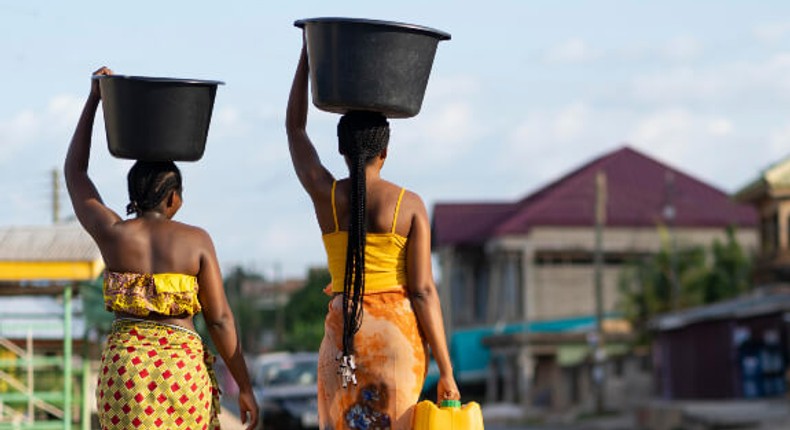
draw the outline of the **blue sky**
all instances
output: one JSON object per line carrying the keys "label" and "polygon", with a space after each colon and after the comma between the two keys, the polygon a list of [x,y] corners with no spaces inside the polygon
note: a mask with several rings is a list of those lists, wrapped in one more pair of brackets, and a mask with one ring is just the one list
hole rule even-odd
{"label": "blue sky", "polygon": [[[398,1],[203,2],[197,1],[77,2],[0,0],[0,81],[3,87],[0,109],[0,226],[50,223],[49,170],[60,167],[94,69],[105,64],[121,74],[218,79],[228,83],[219,89],[205,157],[197,163],[183,163],[186,203],[178,219],[205,227],[213,236],[223,268],[241,264],[269,274],[278,263],[287,275],[301,275],[307,266],[324,264],[323,250],[311,206],[290,168],[283,125],[287,95],[302,39],[291,22],[305,17],[346,16],[402,21],[434,27],[451,33],[454,39],[440,44],[421,113],[417,118],[392,121],[392,143],[384,175],[421,194],[430,208],[437,201],[517,199],[592,158],[627,144],[729,192],[749,182],[762,169],[790,154],[790,3],[779,1],[631,1]],[[96,122],[91,173],[107,203],[120,212],[126,205],[125,174],[131,162],[113,159],[107,152],[102,121]],[[344,176],[344,166],[335,151],[335,115],[311,109],[308,129],[324,161],[337,176]],[[64,217],[71,213],[67,198],[62,198]]]}

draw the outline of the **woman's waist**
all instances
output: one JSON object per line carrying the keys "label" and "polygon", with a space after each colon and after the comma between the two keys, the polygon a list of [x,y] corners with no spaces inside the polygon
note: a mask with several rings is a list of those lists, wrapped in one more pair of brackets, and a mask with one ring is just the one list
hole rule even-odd
{"label": "woman's waist", "polygon": [[[405,288],[406,282],[406,274],[384,273],[375,274],[365,273],[365,293],[396,291]],[[343,293],[343,281],[345,277],[345,270],[341,273],[332,273],[332,293]]]}
{"label": "woman's waist", "polygon": [[[366,286],[366,291],[385,291],[407,284],[407,275],[405,265],[391,265],[384,266],[365,263],[364,277]],[[334,288],[333,291],[342,291],[342,287],[345,276],[345,265],[333,264],[330,263],[329,268]]]}
{"label": "woman's waist", "polygon": [[152,290],[133,288],[112,290],[105,288],[104,293],[105,308],[109,311],[123,314],[137,318],[164,319],[168,318],[181,319],[194,315],[201,311],[201,306],[196,291],[182,292],[160,292]]}
{"label": "woman's waist", "polygon": [[177,318],[162,316],[152,316],[142,317],[116,312],[114,320],[112,324],[112,334],[135,336],[138,341],[147,342],[154,336],[157,344],[164,345],[169,344],[179,344],[187,341],[192,341],[196,342],[194,346],[202,345],[202,339],[195,329],[191,317],[183,318]]}
{"label": "woman's waist", "polygon": [[[366,284],[365,287],[365,296],[374,295],[393,294],[397,295],[408,296],[407,286],[401,284],[385,286],[373,288]],[[333,296],[343,295],[344,294],[342,281],[339,285],[339,289],[333,281],[331,292]]]}

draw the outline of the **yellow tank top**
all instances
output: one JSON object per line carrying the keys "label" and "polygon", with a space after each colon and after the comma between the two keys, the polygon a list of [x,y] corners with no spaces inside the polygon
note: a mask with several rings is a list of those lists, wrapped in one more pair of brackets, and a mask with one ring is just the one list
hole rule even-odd
{"label": "yellow tank top", "polygon": [[[400,205],[406,189],[401,189],[395,209],[391,231],[387,233],[368,233],[366,237],[365,260],[365,292],[378,292],[396,289],[401,286],[405,286],[407,282],[406,269],[406,248],[407,238],[395,232]],[[332,292],[342,293],[345,272],[348,232],[339,229],[335,200],[336,181],[332,185],[331,198],[335,230],[322,236],[324,245],[327,255],[329,271],[332,278]]]}
{"label": "yellow tank top", "polygon": [[108,311],[123,312],[132,315],[143,317],[153,313],[170,316],[195,315],[201,311],[201,307],[198,297],[198,285],[196,276],[174,273],[148,274],[113,272],[109,270],[105,272],[103,292],[105,307]]}

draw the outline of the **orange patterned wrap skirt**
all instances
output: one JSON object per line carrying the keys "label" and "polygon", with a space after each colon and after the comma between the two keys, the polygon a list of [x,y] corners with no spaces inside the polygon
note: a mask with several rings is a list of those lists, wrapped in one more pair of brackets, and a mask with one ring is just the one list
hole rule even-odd
{"label": "orange patterned wrap skirt", "polygon": [[96,392],[99,421],[103,430],[126,429],[173,429],[212,430],[219,429],[219,393],[211,367],[215,359],[203,344],[198,334],[186,329],[149,321],[120,319],[115,321],[103,352],[98,384]]}
{"label": "orange patterned wrap skirt", "polygon": [[325,324],[325,334],[319,351],[318,384],[319,423],[322,430],[358,429],[363,430],[411,430],[414,410],[422,389],[427,369],[428,358],[426,346],[409,299],[404,289],[364,294],[363,302],[364,312],[361,327],[355,336],[355,353],[357,385],[349,384],[347,388],[343,388],[341,378],[338,374],[339,363],[337,358],[342,350],[343,321],[342,316],[342,295],[336,295],[330,302]]}

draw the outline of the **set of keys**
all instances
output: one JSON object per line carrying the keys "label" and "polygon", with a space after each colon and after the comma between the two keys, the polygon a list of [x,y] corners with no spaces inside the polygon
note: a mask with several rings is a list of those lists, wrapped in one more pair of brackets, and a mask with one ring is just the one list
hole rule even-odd
{"label": "set of keys", "polygon": [[357,367],[355,363],[354,355],[342,355],[342,352],[337,354],[336,360],[340,362],[338,372],[337,372],[341,377],[342,384],[343,388],[347,388],[350,381],[355,385],[357,385],[357,380],[356,376],[355,371]]}

